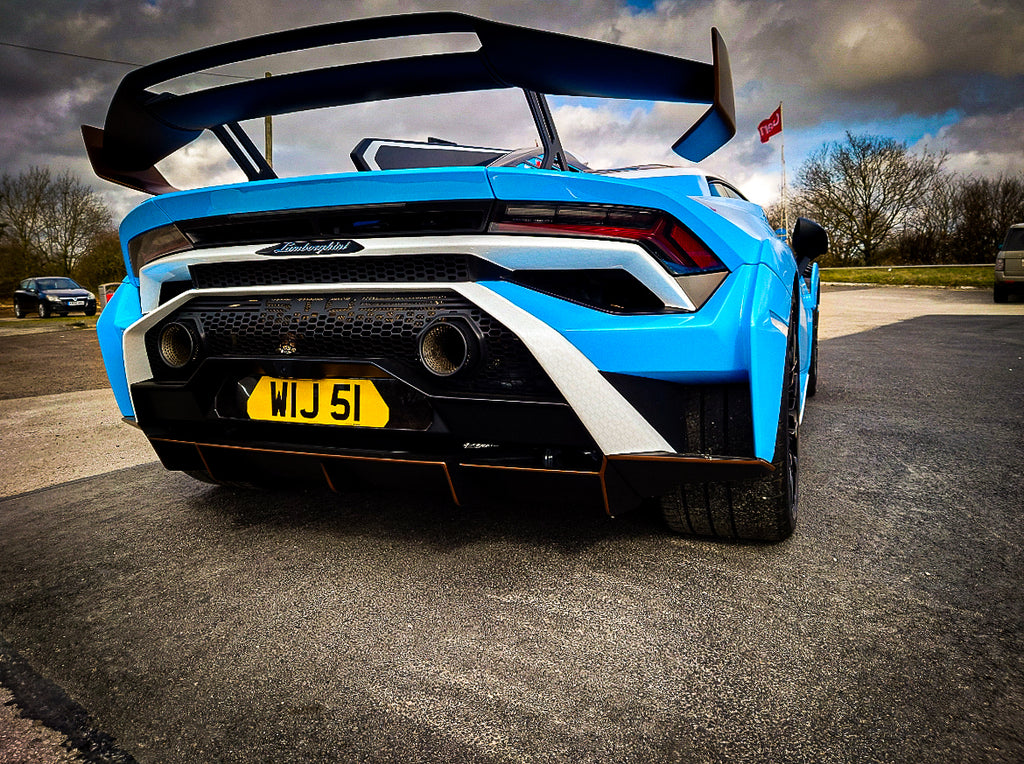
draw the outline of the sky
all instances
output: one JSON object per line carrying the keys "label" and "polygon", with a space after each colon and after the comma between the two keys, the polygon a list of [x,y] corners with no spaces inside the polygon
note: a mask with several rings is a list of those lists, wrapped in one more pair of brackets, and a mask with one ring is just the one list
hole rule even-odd
{"label": "sky", "polygon": [[[842,141],[848,132],[897,138],[916,151],[945,152],[948,170],[983,177],[1024,172],[1024,0],[908,0],[899,3],[864,0],[707,0],[690,3],[676,0],[507,0],[480,2],[451,0],[0,0],[0,172],[15,174],[34,166],[73,172],[100,192],[119,216],[146,197],[94,178],[83,148],[80,124],[101,126],[117,83],[133,67],[200,47],[298,26],[424,10],[457,10],[486,18],[711,62],[710,29],[717,26],[729,47],[736,98],[738,133],[732,141],[701,164],[733,182],[753,200],[767,205],[779,198],[782,148],[791,184],[803,161],[829,141]],[[521,92],[452,95],[442,100],[418,98],[277,117],[274,122],[274,165],[283,176],[352,169],[347,155],[362,136],[421,140],[432,135],[468,144],[513,148],[533,145],[536,136]],[[689,164],[672,153],[669,147],[704,110],[697,106],[557,98],[550,101],[563,145],[594,168],[644,163]],[[288,58],[248,62],[170,85],[176,92],[233,81],[227,77],[256,77],[315,65],[475,47],[475,38],[456,34],[437,40],[392,41],[338,47]],[[159,165],[171,182],[184,188],[243,180],[215,139],[205,137]],[[784,103],[784,132],[762,145],[756,125]],[[263,124],[245,125],[258,145],[263,146]],[[91,59],[57,55],[25,47],[72,53]]]}

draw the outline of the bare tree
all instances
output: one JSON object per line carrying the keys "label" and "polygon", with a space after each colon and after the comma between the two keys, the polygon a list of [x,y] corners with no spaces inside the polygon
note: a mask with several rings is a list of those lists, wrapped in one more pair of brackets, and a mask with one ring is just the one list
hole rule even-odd
{"label": "bare tree", "polygon": [[845,143],[829,143],[809,158],[799,170],[795,186],[802,206],[809,216],[817,220],[829,230],[836,250],[850,259],[870,266],[875,263],[884,247],[891,244],[893,237],[910,225],[915,214],[925,202],[939,177],[946,156],[926,152],[920,155],[911,154],[905,144],[890,138],[848,134]]}
{"label": "bare tree", "polygon": [[92,242],[87,251],[79,260],[72,274],[76,281],[90,289],[98,290],[101,284],[121,281],[126,272],[117,230],[111,229],[98,237]]}
{"label": "bare tree", "polygon": [[18,176],[0,175],[0,221],[6,259],[17,260],[20,267],[42,266],[43,256],[38,244],[44,226],[43,222],[44,214],[43,209],[50,180],[49,170],[34,168]]}
{"label": "bare tree", "polygon": [[[785,218],[782,201],[780,199],[764,207],[764,210],[770,226],[776,231],[784,228],[784,222]],[[787,205],[789,208],[791,205]]]}
{"label": "bare tree", "polygon": [[57,275],[70,275],[79,260],[97,238],[112,228],[110,215],[99,196],[68,171],[55,177],[48,169],[34,168],[17,176],[6,174],[0,177],[0,221],[3,225],[4,251],[7,257],[16,261],[18,270],[46,270]]}
{"label": "bare tree", "polygon": [[956,176],[943,173],[938,176],[924,202],[909,216],[903,229],[896,236],[885,258],[886,264],[940,264],[953,262],[952,244],[960,217],[959,201],[960,181]]}
{"label": "bare tree", "polygon": [[1010,225],[1024,221],[1024,176],[1001,176],[995,179],[968,178],[961,181],[958,188],[956,226],[950,237],[951,261],[964,263],[983,263],[994,259],[997,248],[1002,242]]}

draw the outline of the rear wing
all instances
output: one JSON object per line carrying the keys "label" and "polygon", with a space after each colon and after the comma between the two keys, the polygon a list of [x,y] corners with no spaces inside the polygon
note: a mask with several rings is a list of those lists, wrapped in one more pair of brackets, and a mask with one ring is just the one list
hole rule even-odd
{"label": "rear wing", "polygon": [[[244,120],[319,108],[413,96],[521,87],[525,91],[546,151],[543,166],[568,168],[543,94],[708,104],[710,108],[672,147],[678,155],[696,162],[707,157],[736,134],[732,81],[726,46],[716,28],[712,30],[712,64],[617,45],[499,23],[451,12],[428,12],[332,23],[254,37],[197,50],[142,67],[126,75],[115,92],[102,129],[83,125],[83,135],[93,168],[101,178],[153,194],[174,191],[154,165],[199,137],[205,129],[213,131],[252,180],[276,177],[237,122]],[[476,51],[417,56],[320,68],[207,88],[176,95],[153,88],[172,79],[262,57],[351,42],[424,35],[474,32],[481,43]]]}

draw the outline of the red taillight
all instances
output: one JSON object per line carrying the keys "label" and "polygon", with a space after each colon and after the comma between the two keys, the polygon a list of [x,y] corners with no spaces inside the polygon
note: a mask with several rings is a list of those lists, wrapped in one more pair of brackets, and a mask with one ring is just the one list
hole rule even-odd
{"label": "red taillight", "polygon": [[578,204],[542,204],[520,203],[506,205],[489,227],[491,233],[513,233],[619,239],[643,243],[674,275],[727,270],[724,265],[697,237],[666,213],[650,209]]}

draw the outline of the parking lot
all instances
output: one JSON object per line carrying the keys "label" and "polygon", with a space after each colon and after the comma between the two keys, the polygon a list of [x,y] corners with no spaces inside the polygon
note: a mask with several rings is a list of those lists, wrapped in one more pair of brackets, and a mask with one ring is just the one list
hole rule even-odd
{"label": "parking lot", "polygon": [[592,507],[494,504],[463,508],[405,491],[235,491],[207,486],[161,468],[137,431],[121,424],[96,362],[95,335],[87,328],[27,335],[0,321],[0,515],[0,679],[21,714],[40,720],[97,761],[707,762],[762,761],[907,762],[1024,760],[1024,526],[1024,304],[993,305],[989,291],[833,288],[823,294],[819,392],[809,404],[801,433],[800,521],[794,538],[777,545],[722,544],[670,536],[644,512],[610,521]]}

